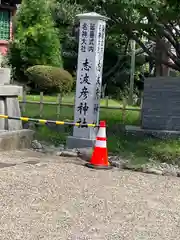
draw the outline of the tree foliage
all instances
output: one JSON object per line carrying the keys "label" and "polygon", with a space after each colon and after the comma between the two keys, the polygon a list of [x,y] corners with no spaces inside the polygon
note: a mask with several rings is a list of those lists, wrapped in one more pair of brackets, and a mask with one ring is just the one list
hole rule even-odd
{"label": "tree foliage", "polygon": [[51,13],[50,9],[49,2],[45,0],[30,0],[23,0],[20,9],[19,8],[14,21],[14,40],[10,43],[9,52],[9,61],[14,71],[14,76],[17,80],[22,81],[26,80],[24,73],[25,70],[30,66],[41,64],[62,67],[61,51],[59,38],[56,30],[54,26],[54,22]]}
{"label": "tree foliage", "polygon": [[66,69],[73,74],[76,71],[77,59],[78,46],[76,28],[76,15],[84,11],[83,7],[75,2],[75,0],[73,4],[68,0],[55,0],[54,4],[52,6],[52,13],[55,23],[56,28],[58,29],[59,34],[59,38],[61,42],[62,48],[62,52],[64,67]]}

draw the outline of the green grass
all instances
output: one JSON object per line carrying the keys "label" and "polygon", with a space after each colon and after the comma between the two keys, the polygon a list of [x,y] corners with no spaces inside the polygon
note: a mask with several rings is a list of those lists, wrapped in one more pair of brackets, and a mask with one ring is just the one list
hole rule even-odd
{"label": "green grass", "polygon": [[108,145],[109,149],[113,152],[118,154],[126,159],[131,160],[134,164],[145,163],[151,160],[157,161],[160,162],[165,162],[173,164],[177,164],[180,165],[180,143],[179,139],[174,140],[172,139],[162,140],[149,137],[138,137],[134,135],[130,134],[124,134],[122,133],[117,136],[118,135],[111,136],[107,139],[109,140]]}
{"label": "green grass", "polygon": [[[175,163],[179,164],[180,156],[180,147],[179,140],[163,140],[147,137],[138,137],[134,135],[130,134],[125,134],[123,130],[123,124],[129,125],[140,125],[140,119],[138,111],[127,111],[125,119],[123,123],[122,116],[122,112],[119,110],[101,109],[100,114],[100,119],[106,120],[108,127],[107,131],[108,139],[108,150],[114,154],[118,154],[123,157],[131,160],[134,164],[138,163],[144,163],[152,159],[158,161],[164,162]],[[66,142],[66,137],[72,133],[72,127],[66,126],[60,126],[60,131],[57,131],[57,129],[53,129],[46,126],[41,126],[37,128],[36,137],[40,140],[44,140],[56,145]],[[73,121],[73,107],[61,107],[60,116],[58,119],[56,115],[57,110],[57,106],[44,105],[42,118],[54,120]],[[26,104],[26,110],[23,114],[23,116],[34,117],[39,117],[39,105],[31,104]],[[28,96],[28,100],[39,101],[38,96]],[[67,97],[62,101],[68,103],[72,103],[72,96]],[[45,98],[46,101],[56,101],[56,97],[50,96]],[[116,106],[121,104],[120,102],[111,100],[111,104]],[[101,100],[101,104],[105,104],[105,100]]]}

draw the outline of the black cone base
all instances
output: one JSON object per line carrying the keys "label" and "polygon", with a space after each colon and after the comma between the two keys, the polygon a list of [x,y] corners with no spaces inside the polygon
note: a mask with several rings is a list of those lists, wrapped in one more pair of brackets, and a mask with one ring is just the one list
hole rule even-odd
{"label": "black cone base", "polygon": [[86,166],[93,169],[105,170],[109,170],[113,168],[113,166],[111,165],[106,166],[100,165],[94,165],[90,163],[86,163],[85,166]]}

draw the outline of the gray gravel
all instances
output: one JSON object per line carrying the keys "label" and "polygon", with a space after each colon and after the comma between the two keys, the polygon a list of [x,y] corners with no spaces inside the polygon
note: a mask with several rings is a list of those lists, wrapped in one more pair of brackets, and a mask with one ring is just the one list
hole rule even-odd
{"label": "gray gravel", "polygon": [[[175,177],[161,176],[125,171],[121,171],[117,168],[107,171],[99,171],[91,170],[83,166],[83,161],[75,158],[73,159],[63,158],[56,156],[47,156],[40,153],[28,151],[21,152],[1,153],[0,162],[11,163],[17,163],[16,166],[1,168],[0,171],[0,239],[3,240],[62,240],[81,240],[86,239],[99,240],[103,239],[112,240],[122,239],[123,240],[148,240],[152,239],[173,240],[180,240],[180,179]],[[36,165],[23,163],[25,160]]]}

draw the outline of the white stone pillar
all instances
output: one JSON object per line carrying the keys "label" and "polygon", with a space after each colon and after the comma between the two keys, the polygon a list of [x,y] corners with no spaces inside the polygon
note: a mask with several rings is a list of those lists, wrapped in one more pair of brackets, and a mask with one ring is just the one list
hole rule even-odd
{"label": "white stone pillar", "polygon": [[[103,62],[104,53],[105,35],[106,22],[107,18],[98,14],[93,12],[94,13],[90,13],[80,14],[77,16],[80,20],[79,41],[78,64],[77,72],[76,91],[76,96],[74,114],[74,121],[79,122],[83,124],[90,123],[99,123],[99,109],[101,93],[102,78]],[[90,147],[93,145],[95,138],[95,128],[78,127],[74,127],[73,132],[73,137],[68,137],[68,141],[67,144],[69,148],[84,147]]]}

